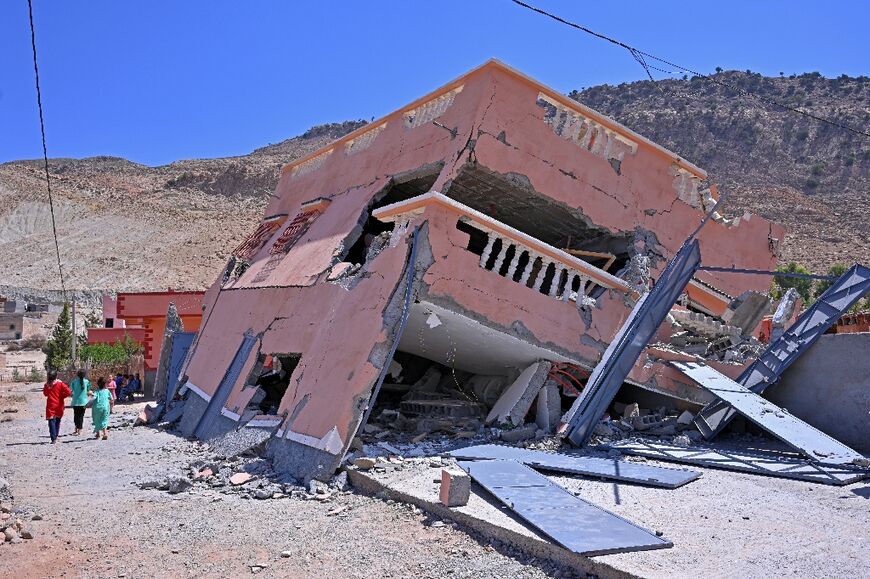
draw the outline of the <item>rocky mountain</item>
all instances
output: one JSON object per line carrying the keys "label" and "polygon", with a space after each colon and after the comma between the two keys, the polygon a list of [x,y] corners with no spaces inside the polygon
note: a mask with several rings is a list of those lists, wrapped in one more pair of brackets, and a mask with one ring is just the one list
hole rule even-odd
{"label": "rocky mountain", "polygon": [[[740,95],[747,92],[822,116],[870,133],[870,81],[867,77],[827,79],[815,73],[770,79],[751,72],[719,72],[711,80],[700,78],[597,86],[570,95],[702,166],[729,196],[726,211],[740,215],[747,210],[781,222],[790,230],[783,246],[782,261],[797,261],[820,273],[836,262],[870,262],[870,228],[864,215],[870,206],[870,139]],[[260,148],[245,156],[181,161],[153,168],[117,158],[53,159],[50,163],[60,246],[68,288],[129,290],[200,289],[211,284],[235,246],[253,229],[284,164],[307,154],[364,124],[362,120],[314,127],[302,135]],[[0,164],[0,285],[46,289],[59,288],[42,161],[18,161]]]}
{"label": "rocky mountain", "polygon": [[[361,121],[317,126],[304,134],[239,157],[180,161],[153,168],[117,158],[51,159],[50,164],[55,216],[67,287],[77,289],[110,289],[123,290],[200,289],[212,284],[234,247],[253,229],[260,218],[266,199],[274,191],[282,165],[313,151],[365,123]],[[0,163],[0,285],[44,289],[60,288],[42,160]]]}
{"label": "rocky mountain", "polygon": [[870,227],[865,214],[870,205],[870,137],[817,121],[769,103],[774,101],[870,134],[870,78],[841,76],[830,80],[816,73],[770,78],[753,72],[719,71],[709,79],[701,77],[598,86],[570,93],[571,97],[611,117],[704,168],[729,198],[724,209],[740,215],[746,209],[782,223],[788,231],[781,259],[800,263],[821,273],[834,263],[870,262]]}

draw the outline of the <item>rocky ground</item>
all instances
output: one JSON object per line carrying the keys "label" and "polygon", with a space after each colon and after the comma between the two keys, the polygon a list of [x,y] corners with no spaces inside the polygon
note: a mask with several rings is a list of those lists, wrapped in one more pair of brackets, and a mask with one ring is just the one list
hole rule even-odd
{"label": "rocky ground", "polygon": [[[15,408],[15,412],[0,412],[0,474],[8,483],[12,498],[10,512],[34,537],[0,545],[0,577],[67,577],[220,577],[256,574],[279,577],[327,576],[332,577],[526,577],[571,576],[570,571],[527,556],[504,545],[471,536],[455,526],[432,518],[414,507],[357,494],[337,480],[332,486],[316,484],[309,488],[273,477],[267,464],[251,453],[233,459],[225,448],[211,449],[157,427],[132,427],[132,423],[142,404],[119,406],[107,441],[72,436],[72,412],[65,416],[59,445],[48,445],[40,384],[0,384],[0,411]],[[201,472],[214,469],[210,476]]]}

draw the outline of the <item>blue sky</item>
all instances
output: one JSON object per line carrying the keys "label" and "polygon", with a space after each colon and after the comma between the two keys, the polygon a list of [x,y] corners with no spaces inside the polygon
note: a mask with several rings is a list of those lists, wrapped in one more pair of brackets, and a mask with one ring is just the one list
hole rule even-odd
{"label": "blue sky", "polygon": [[[49,155],[53,157],[120,156],[153,166],[179,159],[238,155],[303,132],[312,125],[351,119],[379,117],[437,87],[493,56],[562,91],[605,83],[614,84],[646,78],[643,69],[623,50],[514,5],[510,0],[319,2],[194,0],[174,1],[33,0]],[[774,1],[732,2],[639,1],[599,2],[529,0],[533,4],[695,70],[711,73],[716,66],[773,75],[817,71],[827,76],[870,74],[870,4],[863,2]],[[0,161],[41,157],[26,0],[0,1]]]}

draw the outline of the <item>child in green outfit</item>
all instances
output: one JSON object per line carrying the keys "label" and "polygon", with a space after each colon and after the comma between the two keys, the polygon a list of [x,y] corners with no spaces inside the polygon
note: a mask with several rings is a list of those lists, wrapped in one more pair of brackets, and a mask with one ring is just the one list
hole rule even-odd
{"label": "child in green outfit", "polygon": [[105,378],[99,378],[97,381],[97,388],[94,392],[94,400],[92,408],[92,417],[96,439],[107,440],[107,429],[109,418],[113,408],[113,401],[110,390],[106,386]]}

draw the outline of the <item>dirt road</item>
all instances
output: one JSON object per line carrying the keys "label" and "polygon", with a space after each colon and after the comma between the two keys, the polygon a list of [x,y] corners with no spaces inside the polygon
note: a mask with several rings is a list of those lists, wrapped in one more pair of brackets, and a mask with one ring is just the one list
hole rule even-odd
{"label": "dirt road", "polygon": [[[0,475],[10,482],[18,511],[36,537],[20,544],[0,544],[0,577],[235,577],[255,573],[265,577],[522,577],[571,576],[569,571],[526,557],[506,547],[479,541],[446,523],[436,522],[411,507],[349,492],[336,494],[328,501],[294,499],[248,500],[202,487],[176,495],[154,490],[139,490],[138,481],[186,473],[189,462],[203,453],[201,445],[151,427],[111,429],[108,442],[72,436],[72,411],[65,414],[59,445],[49,445],[40,385],[0,384],[0,409],[15,406],[19,412],[0,414],[13,420],[0,423]],[[120,407],[119,413],[136,412],[136,406]],[[10,397],[10,393],[24,394],[25,399]],[[336,515],[337,506],[346,508]],[[43,519],[30,521],[34,514]]]}

